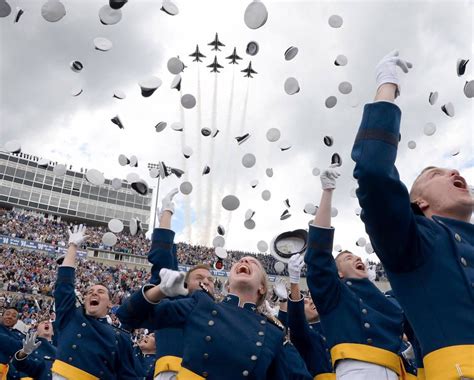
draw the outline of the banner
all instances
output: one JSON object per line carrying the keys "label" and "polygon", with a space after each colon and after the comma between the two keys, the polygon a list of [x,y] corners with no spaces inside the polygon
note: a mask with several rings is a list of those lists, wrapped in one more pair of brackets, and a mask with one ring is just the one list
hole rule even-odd
{"label": "banner", "polygon": [[[50,244],[37,242],[23,239],[9,237],[4,235],[0,235],[0,244],[3,244],[22,248],[34,250],[38,250],[53,254],[59,255],[67,253],[67,248],[63,247],[55,246]],[[87,258],[87,252],[82,250],[78,250],[77,253],[79,257],[83,258]]]}

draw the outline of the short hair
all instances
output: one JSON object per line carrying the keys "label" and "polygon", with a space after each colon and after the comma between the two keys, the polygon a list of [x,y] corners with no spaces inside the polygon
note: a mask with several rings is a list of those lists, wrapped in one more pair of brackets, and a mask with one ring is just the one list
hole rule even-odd
{"label": "short hair", "polygon": [[339,253],[338,254],[335,258],[335,261],[337,261],[340,257],[341,256],[346,253],[353,254],[351,251],[347,250],[344,250]]}
{"label": "short hair", "polygon": [[89,289],[93,287],[98,285],[104,287],[107,291],[107,293],[109,297],[109,299],[112,299],[112,293],[111,291],[106,284],[102,283],[103,282],[98,282],[88,287],[85,292],[86,294],[89,290]]}
{"label": "short hair", "polygon": [[9,310],[13,310],[17,312],[17,316],[18,315],[20,314],[20,310],[16,307],[12,306],[6,306],[4,310],[5,312]]}
{"label": "short hair", "polygon": [[211,271],[211,267],[207,264],[198,264],[190,268],[188,272],[186,272],[185,278],[184,282],[187,283],[192,272],[193,272],[199,269],[204,269],[208,271],[212,274]]}
{"label": "short hair", "polygon": [[429,170],[437,168],[436,166],[427,166],[429,167],[425,167],[416,178],[413,183],[410,192],[410,201],[413,202],[414,202],[416,197],[418,196],[417,191],[417,182],[422,175]]}

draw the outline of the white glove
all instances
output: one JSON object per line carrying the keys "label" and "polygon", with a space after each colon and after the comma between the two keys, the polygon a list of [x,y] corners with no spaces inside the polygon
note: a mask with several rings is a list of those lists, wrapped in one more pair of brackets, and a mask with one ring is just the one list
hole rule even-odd
{"label": "white glove", "polygon": [[305,263],[304,262],[304,258],[303,254],[296,254],[292,256],[291,256],[288,263],[288,269],[290,281],[291,284],[299,284],[301,272],[301,270]]}
{"label": "white glove", "polygon": [[174,214],[175,204],[174,206],[173,200],[174,196],[178,193],[178,189],[174,187],[162,200],[162,205],[161,212],[168,211],[172,214]]}
{"label": "white glove", "polygon": [[383,57],[376,67],[376,82],[377,90],[383,83],[394,83],[397,87],[396,96],[400,95],[400,86],[397,69],[396,70],[397,66],[401,68],[404,73],[408,73],[409,69],[413,67],[411,63],[399,58],[399,54],[398,50],[394,50],[384,57]]}
{"label": "white glove", "polygon": [[35,342],[36,341],[37,333],[35,332],[33,333],[27,333],[24,339],[23,340],[23,346],[21,351],[22,351],[27,355],[29,355],[34,351],[41,345],[41,341]]}
{"label": "white glove", "polygon": [[275,309],[271,307],[269,301],[267,300],[265,300],[265,307],[266,311],[269,315],[276,316],[278,314]]}
{"label": "white glove", "polygon": [[184,286],[185,273],[180,272],[171,270],[170,269],[162,268],[159,273],[161,280],[159,287],[163,293],[168,297],[175,297],[180,295],[184,296],[188,295],[188,290]]}
{"label": "white glove", "polygon": [[284,280],[279,280],[273,287],[273,291],[278,298],[280,302],[283,302],[287,300],[288,298],[288,292],[286,288],[286,284],[285,284]]}
{"label": "white glove", "polygon": [[86,229],[86,227],[81,224],[81,225],[77,226],[77,225],[68,231],[69,235],[69,239],[68,244],[72,244],[78,246],[80,246],[85,240],[89,236],[85,235]]}
{"label": "white glove", "polygon": [[325,170],[321,173],[320,178],[323,191],[324,190],[332,190],[336,188],[336,180],[340,175],[340,173],[334,169],[335,165],[331,165],[328,169]]}

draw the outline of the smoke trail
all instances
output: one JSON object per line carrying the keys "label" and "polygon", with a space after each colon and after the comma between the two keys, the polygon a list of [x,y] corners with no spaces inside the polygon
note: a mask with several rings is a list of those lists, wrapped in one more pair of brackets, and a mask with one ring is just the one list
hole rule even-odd
{"label": "smoke trail", "polygon": [[[186,181],[189,181],[189,169],[187,163],[187,161],[182,153],[183,149],[186,144],[186,138],[185,133],[186,133],[184,109],[180,100],[178,104],[179,108],[180,118],[180,122],[183,128],[180,138],[181,142],[181,164],[182,168],[185,172],[184,177]],[[187,239],[191,244],[192,232],[192,225],[190,209],[190,199],[187,195],[184,202],[185,210],[185,225],[188,229],[188,235]],[[181,87],[179,92],[181,100],[182,94]]]}
{"label": "smoke trail", "polygon": [[[232,120],[233,105],[234,99],[235,77],[235,65],[233,65],[233,70],[231,86],[228,109],[226,126],[223,135],[224,144],[230,143],[231,139],[229,138],[231,134]],[[224,188],[230,181],[229,176],[233,174],[228,170],[223,170],[223,184],[219,187],[217,200],[216,198],[213,203],[217,208],[217,213],[216,220],[219,224],[220,221],[222,208],[221,201],[225,188]],[[220,161],[223,165],[227,165],[230,161],[231,149],[225,149],[224,160]],[[221,172],[221,170],[218,171]]]}
{"label": "smoke trail", "polygon": [[[198,63],[197,68],[197,127],[196,131],[197,147],[197,166],[199,171],[202,164],[202,148],[201,139],[202,119],[202,108],[201,85],[200,70],[200,66]],[[202,177],[200,172],[198,172],[197,195],[196,200],[197,198],[196,215],[196,220],[201,223],[202,210],[203,200],[203,184]],[[200,236],[195,237],[197,243],[203,243],[200,240],[199,242]]]}
{"label": "smoke trail", "polygon": [[[208,164],[211,169],[211,175],[209,175],[207,181],[206,181],[208,185],[207,190],[206,213],[206,228],[208,232],[207,240],[206,244],[210,244],[212,237],[212,233],[213,229],[211,228],[213,220],[214,206],[213,197],[214,193],[215,195],[211,180],[214,169],[213,163],[215,146],[215,141],[210,141],[210,149],[209,160]],[[211,128],[213,132],[217,129],[217,107],[218,85],[218,73],[215,73],[214,80],[214,89],[212,107],[212,117]]]}
{"label": "smoke trail", "polygon": [[[249,79],[247,82],[247,87],[244,101],[240,128],[239,135],[243,135],[245,130],[246,125],[247,109],[249,97],[250,81]],[[237,184],[237,180],[236,175],[232,176],[232,184],[230,194],[234,194],[235,195]],[[228,219],[226,225],[226,234],[228,235],[232,218],[232,212],[227,213],[229,214]]]}

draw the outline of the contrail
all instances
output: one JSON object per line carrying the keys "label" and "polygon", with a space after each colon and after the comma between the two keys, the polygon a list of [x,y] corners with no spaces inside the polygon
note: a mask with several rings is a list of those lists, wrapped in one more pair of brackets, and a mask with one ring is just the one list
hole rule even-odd
{"label": "contrail", "polygon": [[[198,171],[202,164],[201,158],[202,154],[201,134],[202,122],[202,106],[200,70],[200,66],[198,63],[197,68],[197,127],[196,131],[197,145],[197,163]],[[202,210],[203,198],[203,185],[202,176],[200,172],[198,172],[197,194],[196,201],[197,199],[196,212],[196,219],[200,225],[201,223]],[[203,243],[200,236],[198,236],[196,242],[197,243]]]}
{"label": "contrail", "polygon": [[[230,137],[231,133],[232,121],[232,115],[234,98],[235,76],[235,65],[233,65],[233,70],[231,86],[229,101],[228,109],[226,126],[223,135],[224,144],[228,144],[232,140]],[[224,188],[230,181],[229,175],[232,173],[228,170],[223,169],[224,177],[223,175],[224,180],[218,191],[218,199],[213,202],[217,209],[216,223],[220,222],[222,208],[221,201],[225,189]],[[231,149],[225,149],[224,160],[220,162],[226,165],[230,162]],[[221,172],[221,170],[218,171]]]}
{"label": "contrail", "polygon": [[[247,87],[244,101],[240,128],[239,135],[242,135],[245,131],[246,123],[247,109],[249,96],[250,80],[248,80],[247,83]],[[232,176],[232,183],[231,190],[230,194],[236,195],[235,194],[235,193],[237,185],[237,180],[236,176]],[[232,219],[232,212],[227,213],[229,214],[228,219],[226,225],[226,235],[228,235],[228,232],[230,228],[230,224]]]}
{"label": "contrail", "polygon": [[[183,149],[186,144],[186,140],[185,135],[186,131],[185,122],[185,118],[184,109],[180,101],[178,102],[180,117],[180,122],[183,128],[183,130],[180,137],[181,141],[181,163],[182,167],[185,172],[184,176],[186,181],[189,181],[189,169],[187,163],[187,161],[182,153]],[[185,224],[188,228],[188,235],[187,239],[189,243],[191,243],[192,235],[192,225],[190,209],[190,199],[187,195],[184,202],[185,210]],[[182,89],[180,88],[179,94],[181,100],[182,94]]]}
{"label": "contrail", "polygon": [[[213,164],[215,145],[215,141],[210,140],[210,147],[209,162],[206,164],[209,165],[211,169],[211,174],[207,177],[209,177],[206,182],[208,183],[207,190],[206,215],[206,227],[208,231],[207,244],[210,244],[213,229],[211,227],[213,221],[214,205],[214,201],[213,197],[214,193],[211,179],[214,168]],[[218,73],[215,73],[214,80],[214,88],[212,108],[212,114],[211,129],[213,133],[217,128],[217,107],[218,85]],[[212,137],[209,138],[213,139]]]}

